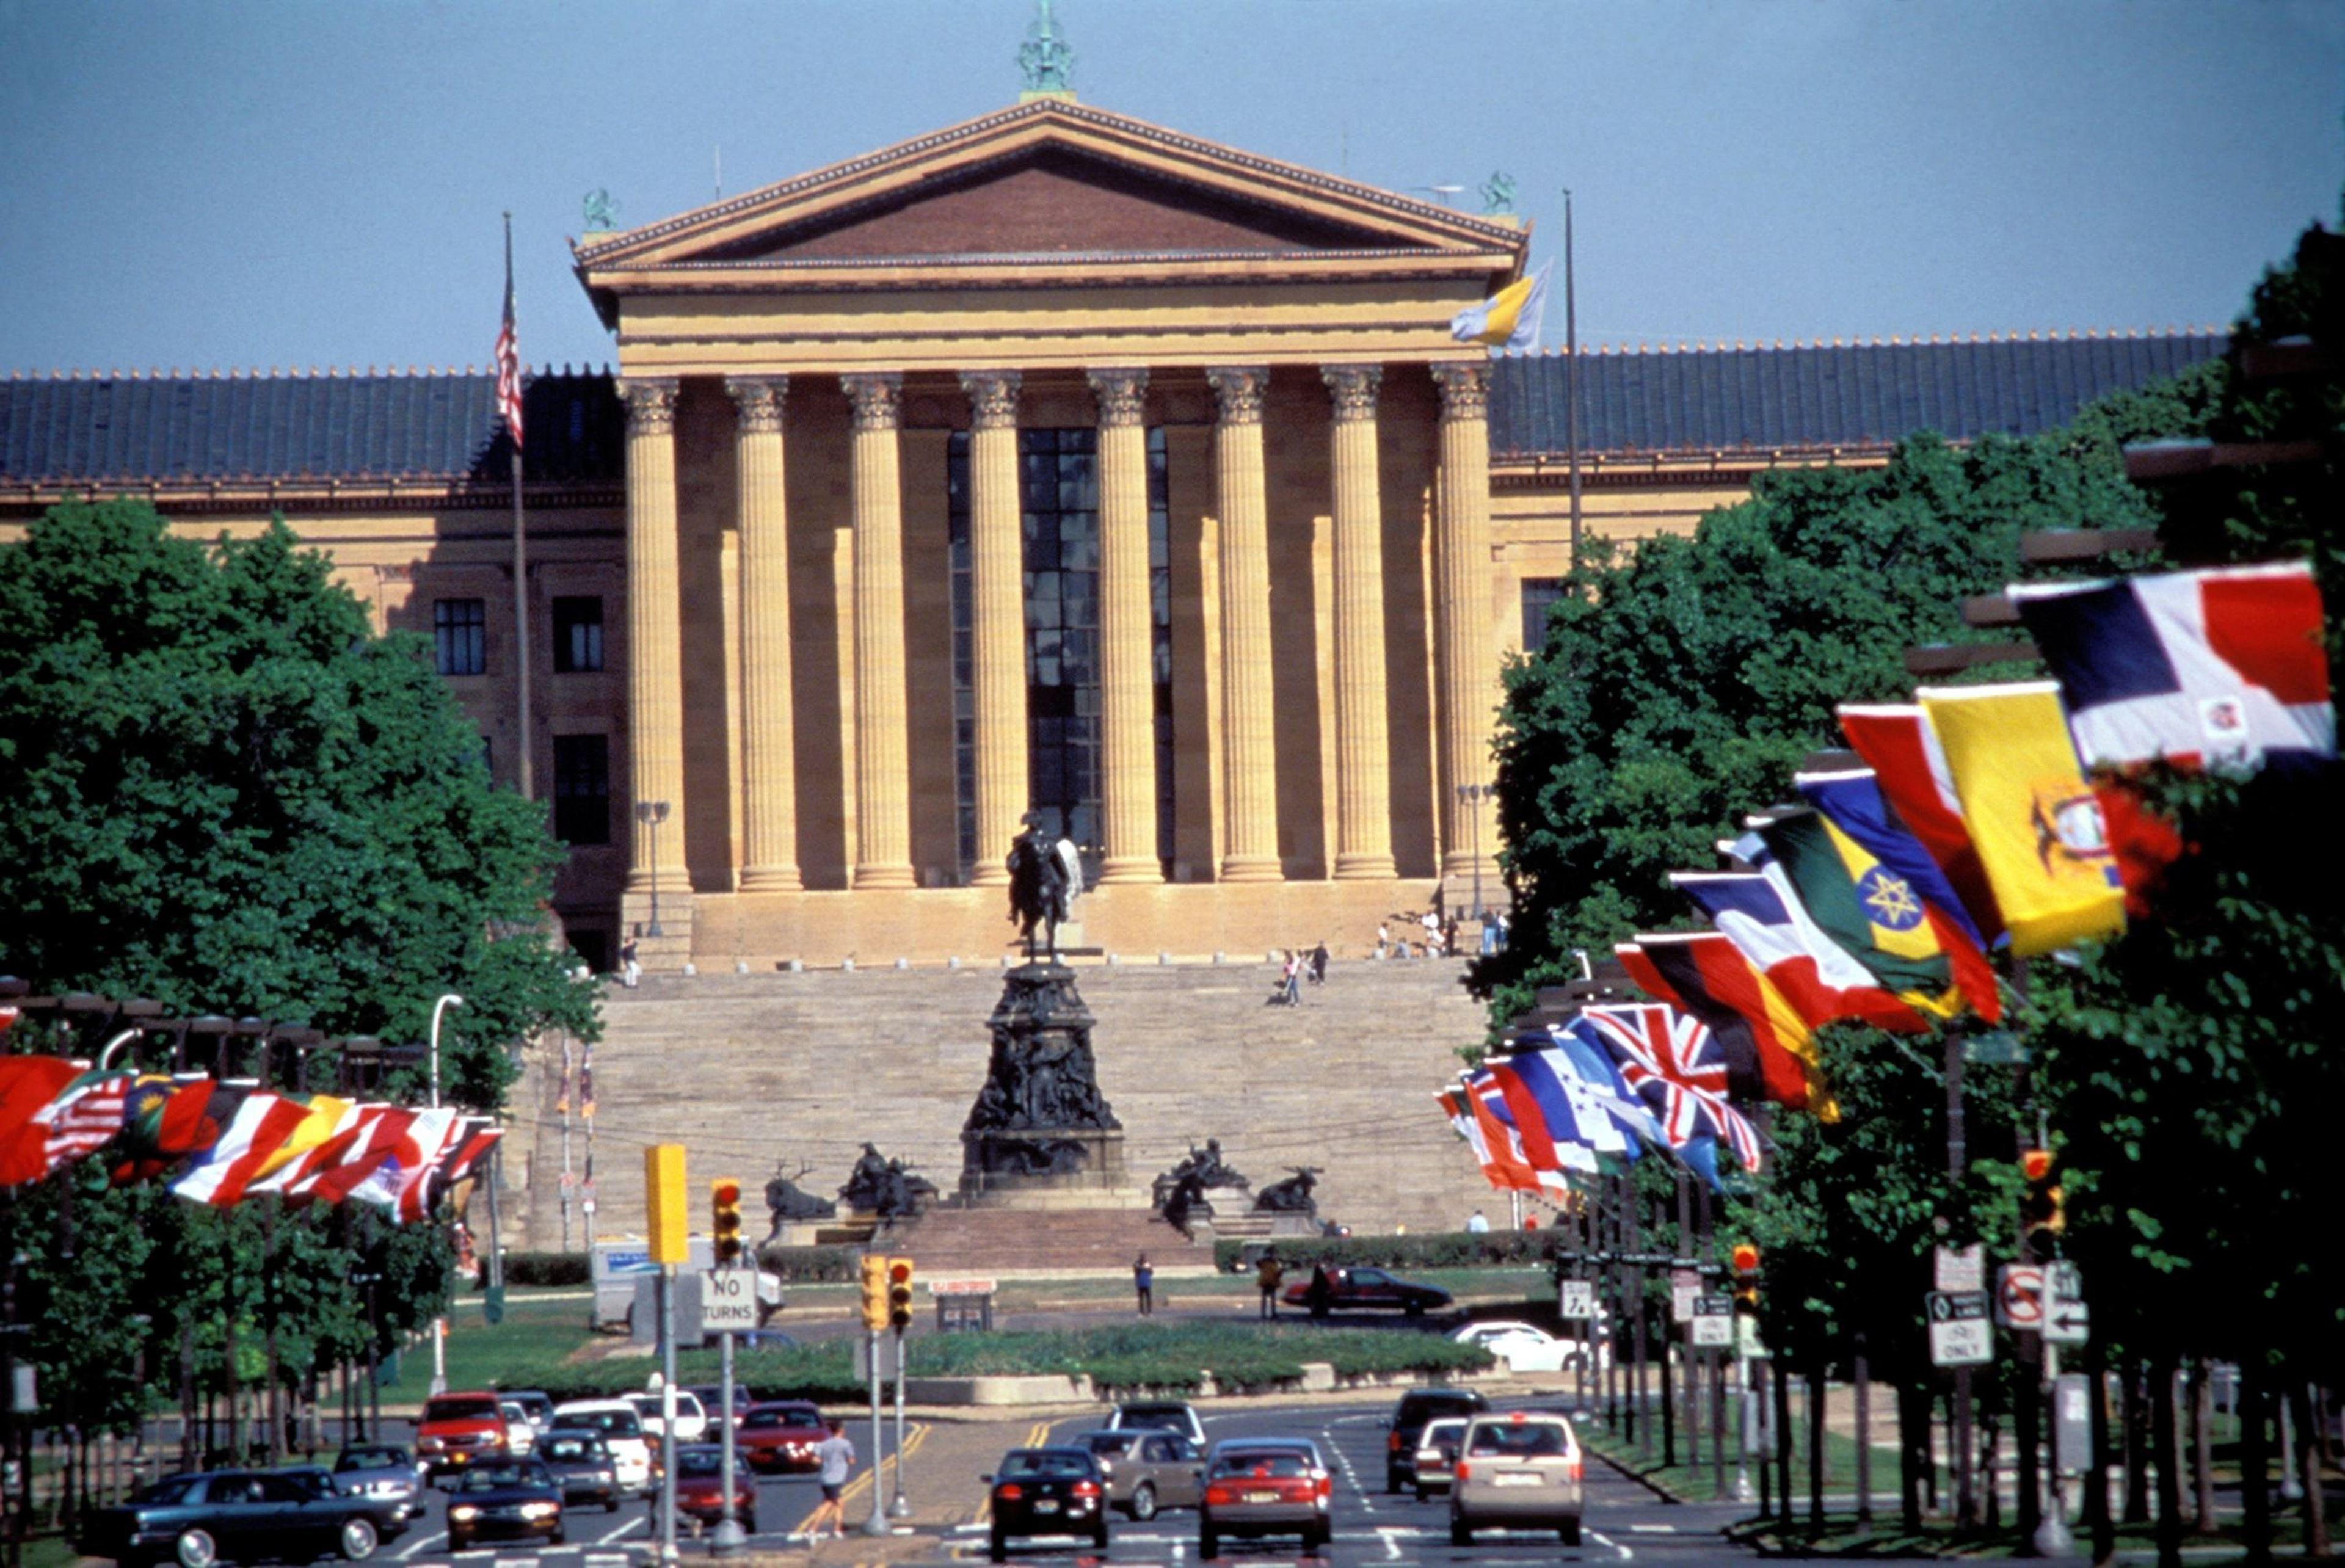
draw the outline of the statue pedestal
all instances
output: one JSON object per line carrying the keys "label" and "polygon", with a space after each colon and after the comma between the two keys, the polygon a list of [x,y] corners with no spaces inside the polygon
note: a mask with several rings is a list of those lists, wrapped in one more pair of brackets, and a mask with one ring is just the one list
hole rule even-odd
{"label": "statue pedestal", "polygon": [[1004,1128],[963,1131],[964,1162],[957,1199],[962,1207],[1060,1209],[1148,1207],[1146,1194],[1130,1186],[1125,1170],[1122,1129]]}
{"label": "statue pedestal", "polygon": [[957,1202],[963,1207],[1053,1209],[1148,1207],[1146,1193],[1131,1187],[1125,1170],[1122,1126],[1098,1089],[1090,1032],[1095,1021],[1077,991],[1074,972],[1061,963],[1043,961],[1022,965],[1005,975],[1002,995],[990,1020],[993,1041],[988,1077],[962,1128],[964,1161]]}

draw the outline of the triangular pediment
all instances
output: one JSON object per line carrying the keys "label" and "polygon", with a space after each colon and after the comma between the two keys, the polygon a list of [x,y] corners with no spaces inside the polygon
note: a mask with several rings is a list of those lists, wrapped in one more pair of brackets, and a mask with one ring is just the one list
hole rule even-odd
{"label": "triangular pediment", "polygon": [[1437,258],[1505,269],[1518,266],[1528,235],[1509,220],[1471,217],[1372,187],[1241,152],[1087,106],[1048,100],[1030,103],[623,233],[596,237],[576,248],[581,274],[598,295],[620,279],[673,268],[706,269],[1002,262],[1020,258]]}

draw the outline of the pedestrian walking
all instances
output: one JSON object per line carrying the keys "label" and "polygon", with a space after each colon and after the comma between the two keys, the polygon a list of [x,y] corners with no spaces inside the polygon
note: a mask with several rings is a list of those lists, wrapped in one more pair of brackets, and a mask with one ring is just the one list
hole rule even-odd
{"label": "pedestrian walking", "polygon": [[1284,1004],[1290,1007],[1300,1007],[1300,980],[1303,962],[1295,950],[1286,950],[1283,978]]}
{"label": "pedestrian walking", "polygon": [[1132,1270],[1138,1315],[1144,1317],[1152,1316],[1152,1290],[1153,1269],[1144,1252],[1136,1259]]}
{"label": "pedestrian walking", "polygon": [[1497,946],[1501,951],[1506,950],[1509,937],[1510,925],[1506,912],[1502,908],[1496,916]]}
{"label": "pedestrian walking", "polygon": [[641,971],[635,937],[630,936],[622,945],[620,954],[623,986],[634,989],[638,986]]}
{"label": "pedestrian walking", "polygon": [[1324,1320],[1330,1315],[1332,1308],[1333,1281],[1324,1262],[1315,1262],[1311,1280],[1307,1288],[1306,1296],[1310,1315],[1314,1320]]}
{"label": "pedestrian walking", "polygon": [[1277,1316],[1277,1296],[1284,1273],[1284,1266],[1273,1247],[1265,1251],[1257,1265],[1257,1283],[1260,1295],[1260,1318],[1274,1320]]}
{"label": "pedestrian walking", "polygon": [[1318,943],[1310,958],[1310,972],[1314,986],[1324,986],[1330,959],[1330,953],[1323,937]]}
{"label": "pedestrian walking", "polygon": [[827,1421],[828,1436],[815,1446],[822,1500],[807,1522],[806,1534],[810,1543],[822,1539],[827,1521],[832,1535],[845,1535],[843,1493],[857,1458],[852,1442],[845,1434],[843,1422],[835,1417]]}

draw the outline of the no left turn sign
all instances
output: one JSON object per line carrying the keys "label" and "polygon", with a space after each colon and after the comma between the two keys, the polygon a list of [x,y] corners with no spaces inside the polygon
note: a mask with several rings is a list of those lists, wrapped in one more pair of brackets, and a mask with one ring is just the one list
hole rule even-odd
{"label": "no left turn sign", "polygon": [[2036,1330],[2044,1327],[2046,1286],[2043,1268],[2033,1265],[2007,1265],[1999,1270],[1995,1312],[1996,1322],[2005,1327],[2017,1330]]}

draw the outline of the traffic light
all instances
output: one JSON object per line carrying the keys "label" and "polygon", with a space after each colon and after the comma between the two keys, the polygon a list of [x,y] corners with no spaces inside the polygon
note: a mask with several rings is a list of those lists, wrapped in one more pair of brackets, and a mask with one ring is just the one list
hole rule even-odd
{"label": "traffic light", "polygon": [[1743,1315],[1755,1315],[1759,1310],[1761,1259],[1760,1250],[1755,1245],[1744,1241],[1734,1246],[1731,1257],[1734,1279],[1735,1312]]}
{"label": "traffic light", "polygon": [[718,1179],[711,1183],[713,1253],[715,1265],[720,1268],[735,1266],[741,1261],[744,1253],[740,1183],[736,1179]]}
{"label": "traffic light", "polygon": [[887,1314],[888,1326],[899,1333],[909,1330],[912,1320],[912,1285],[914,1264],[912,1259],[895,1258],[888,1260],[887,1271]]}
{"label": "traffic light", "polygon": [[2028,1186],[2020,1204],[2025,1249],[2036,1261],[2047,1260],[2056,1256],[2060,1237],[2065,1229],[2065,1194],[2057,1179],[2053,1154],[2048,1148],[2032,1148],[2022,1152],[2021,1166]]}
{"label": "traffic light", "polygon": [[862,1320],[865,1328],[873,1332],[884,1331],[889,1321],[888,1278],[889,1259],[877,1255],[867,1255],[861,1259],[860,1300]]}

